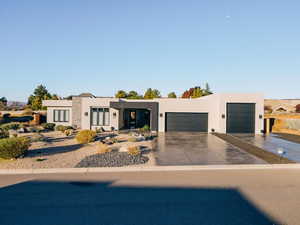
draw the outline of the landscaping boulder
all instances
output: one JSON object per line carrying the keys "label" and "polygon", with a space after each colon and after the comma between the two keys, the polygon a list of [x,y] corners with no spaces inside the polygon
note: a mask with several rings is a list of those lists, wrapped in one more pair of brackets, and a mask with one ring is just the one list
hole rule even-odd
{"label": "landscaping boulder", "polygon": [[13,129],[9,130],[8,129],[10,139],[12,137],[17,137],[18,136],[18,132],[15,130],[11,130]]}
{"label": "landscaping boulder", "polygon": [[119,152],[128,152],[128,147],[124,146],[123,145],[120,149],[119,147]]}

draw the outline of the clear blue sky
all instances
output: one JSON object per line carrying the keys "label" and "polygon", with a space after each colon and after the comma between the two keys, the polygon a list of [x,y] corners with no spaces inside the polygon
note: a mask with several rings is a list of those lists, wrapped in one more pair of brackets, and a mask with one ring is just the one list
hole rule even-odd
{"label": "clear blue sky", "polygon": [[51,92],[63,96],[87,92],[102,96],[111,96],[119,89],[143,91],[148,87],[157,88],[165,95],[173,90],[181,94],[185,89],[208,82],[214,92],[263,92],[266,97],[281,98],[300,98],[300,1],[255,0],[248,1],[234,0],[211,0],[207,1],[193,0],[55,0],[48,1],[34,0],[1,0],[0,5],[0,96],[5,96],[10,100],[18,100],[25,101],[37,84],[44,84]]}

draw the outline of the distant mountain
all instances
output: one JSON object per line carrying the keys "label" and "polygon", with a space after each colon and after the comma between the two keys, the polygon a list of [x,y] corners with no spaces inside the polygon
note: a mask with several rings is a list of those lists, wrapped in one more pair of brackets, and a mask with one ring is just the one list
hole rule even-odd
{"label": "distant mountain", "polygon": [[26,106],[26,103],[25,102],[13,101],[8,101],[7,104],[8,107],[22,107]]}

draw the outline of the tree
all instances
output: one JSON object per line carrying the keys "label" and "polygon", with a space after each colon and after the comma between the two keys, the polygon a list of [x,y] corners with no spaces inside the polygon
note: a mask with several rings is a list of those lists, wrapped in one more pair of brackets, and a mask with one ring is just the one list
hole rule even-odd
{"label": "tree", "polygon": [[160,91],[159,91],[156,89],[148,88],[145,93],[144,95],[144,99],[148,99],[159,98],[161,97]]}
{"label": "tree", "polygon": [[6,98],[7,97],[2,97],[1,99],[0,97],[0,102],[5,106],[7,106],[7,102],[8,102]]}
{"label": "tree", "polygon": [[182,95],[182,98],[197,98],[208,95],[212,94],[212,93],[208,84],[206,84],[206,88],[204,89],[203,89],[199,86],[193,87],[195,88],[190,88],[190,89],[185,91]]}
{"label": "tree", "polygon": [[123,90],[119,90],[115,95],[116,98],[127,98],[128,94],[124,91]]}
{"label": "tree", "polygon": [[28,105],[31,106],[32,110],[38,110],[45,109],[42,106],[42,100],[51,100],[52,98],[52,96],[48,91],[45,86],[41,85],[40,85],[34,90],[33,95],[30,95],[28,99]]}
{"label": "tree", "polygon": [[141,99],[144,98],[135,91],[130,91],[127,96],[127,99]]}
{"label": "tree", "polygon": [[176,92],[172,92],[168,94],[168,98],[177,98],[176,94],[174,93]]}
{"label": "tree", "polygon": [[203,92],[203,95],[206,96],[214,93],[212,92],[208,83],[206,83],[205,88]]}
{"label": "tree", "polygon": [[60,100],[61,99],[57,94],[53,94],[51,99],[54,100]]}

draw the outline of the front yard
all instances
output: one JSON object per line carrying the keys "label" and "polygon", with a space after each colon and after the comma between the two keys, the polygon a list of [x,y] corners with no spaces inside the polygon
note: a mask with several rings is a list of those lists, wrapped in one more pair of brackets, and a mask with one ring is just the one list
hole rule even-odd
{"label": "front yard", "polygon": [[[74,136],[67,136],[61,132],[57,131],[48,132],[39,134],[35,133],[27,134],[21,134],[24,136],[30,136],[34,139],[36,139],[32,144],[27,154],[22,158],[7,160],[0,160],[0,169],[25,169],[48,168],[66,168],[83,167],[112,166],[111,162],[107,162],[108,158],[112,158],[113,166],[137,166],[145,166],[154,165],[154,158],[152,152],[152,140],[144,140],[133,142],[132,137],[128,134],[118,134],[113,139],[118,139],[117,143],[111,143],[110,147],[113,151],[106,153],[99,153],[98,147],[97,147],[101,140],[109,141],[108,134],[102,133],[98,136],[96,141],[88,144],[78,144]],[[118,152],[121,150],[131,146],[137,146],[141,151],[141,155],[133,156],[125,152]]]}

